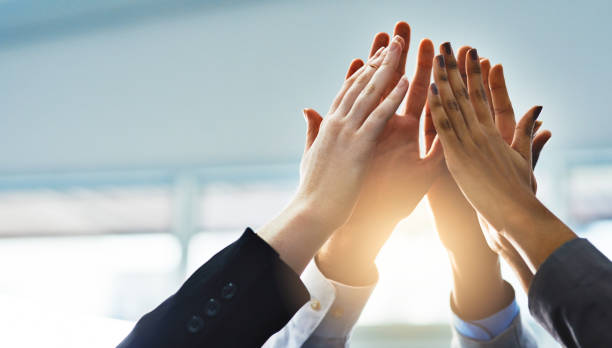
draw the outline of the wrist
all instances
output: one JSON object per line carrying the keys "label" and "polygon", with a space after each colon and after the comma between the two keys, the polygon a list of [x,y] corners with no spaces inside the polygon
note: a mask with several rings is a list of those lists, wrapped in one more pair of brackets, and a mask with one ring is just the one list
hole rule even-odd
{"label": "wrist", "polygon": [[568,241],[577,238],[576,234],[570,229],[541,203],[534,195],[527,195],[513,202],[512,212],[509,216],[502,232],[505,237],[510,240],[512,245],[508,247],[517,249],[532,273],[535,273],[539,267],[555,250]]}
{"label": "wrist", "polygon": [[375,283],[378,277],[378,273],[374,262],[380,248],[372,239],[373,235],[372,231],[364,231],[367,233],[361,233],[362,230],[351,230],[344,226],[335,231],[332,235],[317,252],[316,259],[318,265],[323,274],[330,279],[337,281],[344,284],[355,286],[363,286]]}
{"label": "wrist", "polygon": [[279,255],[297,274],[301,273],[317,251],[329,237],[334,230],[327,221],[321,219],[318,215],[313,213],[310,205],[303,201],[295,198],[280,214],[265,225],[258,231],[258,235],[270,245]]}

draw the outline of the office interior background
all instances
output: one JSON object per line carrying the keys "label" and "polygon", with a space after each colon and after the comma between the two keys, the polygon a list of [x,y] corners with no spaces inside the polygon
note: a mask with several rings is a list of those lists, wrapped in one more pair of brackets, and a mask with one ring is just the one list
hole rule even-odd
{"label": "office interior background", "polygon": [[[610,100],[612,47],[609,43],[612,4],[607,1],[324,1],[100,0],[84,1],[0,0],[0,347],[107,347],[116,345],[131,329],[133,322],[176,290],[185,278],[213,254],[240,235],[246,226],[257,228],[275,215],[289,200],[298,181],[298,168],[306,126],[300,110],[310,106],[324,113],[340,85],[349,62],[356,57],[365,58],[375,32],[392,30],[395,21],[406,20],[413,29],[407,68],[409,78],[414,70],[416,48],[420,39],[430,37],[436,45],[450,40],[455,48],[468,43],[494,63],[503,63],[517,117],[537,103],[545,106],[540,119],[553,134],[538,163],[539,196],[557,215],[608,255],[612,255],[612,153]],[[450,271],[446,255],[436,236],[426,201],[401,223],[377,259],[381,278],[356,327],[352,347],[449,347],[449,315]],[[504,265],[504,273],[515,286],[523,317],[537,334],[542,347],[558,347],[529,317],[525,296],[512,273]]]}

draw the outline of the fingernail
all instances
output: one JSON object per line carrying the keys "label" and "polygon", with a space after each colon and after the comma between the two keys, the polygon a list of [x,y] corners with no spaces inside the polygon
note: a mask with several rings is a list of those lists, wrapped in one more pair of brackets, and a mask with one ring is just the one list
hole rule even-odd
{"label": "fingernail", "polygon": [[476,49],[474,48],[469,51],[470,58],[473,60],[478,60],[478,54]]}
{"label": "fingernail", "polygon": [[438,55],[437,58],[438,63],[440,68],[444,68],[445,67],[445,63],[444,58],[442,55]]}
{"label": "fingernail", "polygon": [[430,87],[431,87],[432,92],[434,95],[438,95],[438,89],[436,84],[434,83],[432,83]]}
{"label": "fingernail", "polygon": [[442,44],[442,46],[444,50],[447,55],[451,55],[452,53],[452,48],[450,42],[446,42]]}
{"label": "fingernail", "polygon": [[543,106],[537,106],[534,111],[533,117],[534,121],[535,119],[536,121],[539,116],[543,108]]}
{"label": "fingernail", "polygon": [[399,82],[397,87],[399,88],[403,88],[407,85],[408,81],[406,77],[407,76],[402,76],[402,77]]}
{"label": "fingernail", "polygon": [[390,51],[395,51],[399,49],[401,44],[400,43],[400,38],[399,36],[395,36],[392,41],[392,42],[390,46]]}

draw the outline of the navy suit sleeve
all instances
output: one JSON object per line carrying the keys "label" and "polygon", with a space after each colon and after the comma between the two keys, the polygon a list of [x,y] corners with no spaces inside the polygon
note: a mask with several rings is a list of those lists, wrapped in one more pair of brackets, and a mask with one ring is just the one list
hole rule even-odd
{"label": "navy suit sleeve", "polygon": [[182,286],[179,290],[151,312],[145,315],[139,320],[131,333],[119,344],[118,348],[215,347],[260,347],[272,335],[283,327],[301,306],[309,300],[309,295],[299,276],[288,267],[271,247],[251,230],[247,229],[239,239],[218,253],[196,271]]}
{"label": "navy suit sleeve", "polygon": [[532,314],[560,343],[567,347],[612,347],[612,262],[585,239],[575,239],[566,243],[550,255],[548,259],[542,264],[536,273],[529,291],[529,307]]}

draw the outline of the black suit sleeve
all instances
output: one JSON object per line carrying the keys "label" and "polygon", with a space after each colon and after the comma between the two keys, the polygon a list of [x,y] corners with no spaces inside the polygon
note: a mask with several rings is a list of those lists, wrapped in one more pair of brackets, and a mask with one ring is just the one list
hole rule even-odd
{"label": "black suit sleeve", "polygon": [[288,267],[271,247],[251,230],[247,229],[239,239],[218,253],[196,271],[182,286],[179,290],[151,312],[145,315],[139,320],[131,333],[119,344],[118,348],[223,347],[260,347],[269,337],[282,328],[302,305],[308,301],[309,295],[299,276]]}
{"label": "black suit sleeve", "polygon": [[548,258],[540,267],[536,273],[529,291],[529,307],[532,314],[558,341],[568,347],[586,347],[590,348],[607,347],[612,347],[612,262],[585,239],[575,239],[564,244],[552,254]]}

